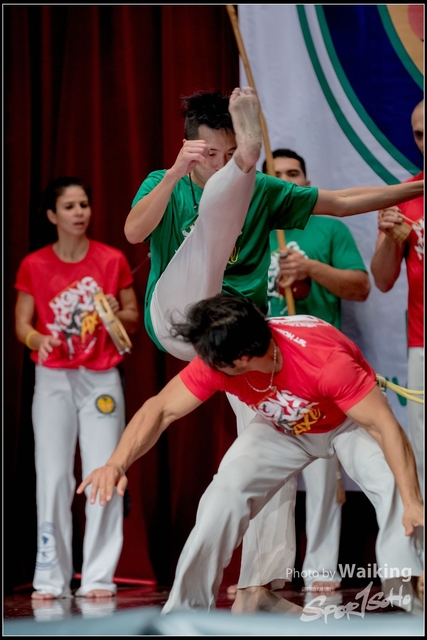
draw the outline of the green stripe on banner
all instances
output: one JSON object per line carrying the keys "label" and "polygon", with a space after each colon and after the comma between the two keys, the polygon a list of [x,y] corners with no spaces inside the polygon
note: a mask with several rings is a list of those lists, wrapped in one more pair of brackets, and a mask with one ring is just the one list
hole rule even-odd
{"label": "green stripe on banner", "polygon": [[354,130],[346,118],[339,105],[330,88],[318,58],[311,35],[305,11],[305,5],[297,5],[297,10],[304,39],[312,64],[325,97],[340,127],[351,143],[359,154],[378,176],[387,184],[396,184],[400,182],[397,178],[390,173],[378,160],[366,146]]}
{"label": "green stripe on banner", "polygon": [[419,169],[395,147],[381,131],[370,117],[356,95],[349,82],[336,53],[330,34],[322,5],[317,5],[316,10],[320,27],[328,54],[336,74],[346,94],[360,118],[370,132],[390,155],[408,171],[414,175],[419,174]]}
{"label": "green stripe on banner", "polygon": [[383,5],[378,5],[378,10],[384,27],[396,53],[408,72],[422,90],[424,87],[424,80],[423,75],[419,70],[407,52],[396,31],[390,16],[387,6]]}

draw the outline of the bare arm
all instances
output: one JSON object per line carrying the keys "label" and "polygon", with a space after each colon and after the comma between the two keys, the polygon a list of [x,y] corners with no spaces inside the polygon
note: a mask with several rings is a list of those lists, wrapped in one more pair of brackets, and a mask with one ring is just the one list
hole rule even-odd
{"label": "bare arm", "polygon": [[[61,344],[60,340],[51,335],[44,335],[34,329],[33,323],[35,312],[35,304],[33,296],[23,291],[18,291],[17,299],[15,309],[15,329],[16,335],[19,341],[34,350],[38,350],[38,360],[39,364],[43,364],[55,347]],[[31,333],[27,343],[25,338]]]}
{"label": "bare arm", "polygon": [[404,507],[403,523],[406,535],[411,535],[415,526],[423,526],[423,504],[417,477],[414,455],[408,440],[379,388],[375,387],[365,398],[352,407],[347,414],[370,433],[380,445],[386,460],[394,476]]}
{"label": "bare arm", "polygon": [[121,290],[118,292],[118,300],[111,294],[107,294],[106,297],[110,305],[112,311],[123,324],[124,327],[129,334],[133,334],[137,332],[139,325],[139,313],[138,304],[135,292],[132,286]]}
{"label": "bare arm", "polygon": [[202,140],[184,140],[183,145],[172,168],[168,169],[162,180],[152,191],[137,202],[128,215],[125,225],[124,232],[128,241],[133,244],[143,242],[159,224],[164,214],[174,188],[180,179],[187,174],[199,163],[203,163],[208,153],[208,148],[206,142]]}
{"label": "bare arm", "polygon": [[316,282],[338,297],[346,300],[363,301],[367,299],[370,291],[370,283],[368,274],[361,270],[340,269],[316,260],[307,258],[297,251],[289,249],[286,250],[287,258],[283,257],[279,258],[279,263],[281,275],[287,280],[281,286],[290,286],[296,280],[301,280],[309,277]]}
{"label": "bare arm", "polygon": [[173,422],[196,409],[202,402],[187,389],[178,374],[167,384],[159,394],[147,400],[129,422],[116,449],[103,467],[94,470],[78,487],[77,493],[82,493],[88,485],[92,484],[90,502],[94,503],[99,492],[99,503],[103,505],[112,499],[113,489],[116,484],[119,495],[123,495],[128,482],[125,473],[132,463],[151,449],[165,429]]}
{"label": "bare arm", "polygon": [[396,242],[391,236],[387,235],[395,225],[400,224],[402,219],[399,207],[391,207],[378,212],[378,227],[381,232],[377,240],[376,245],[375,252],[371,262],[371,270],[376,286],[383,292],[387,292],[391,290],[400,273],[402,260],[404,255],[405,244]]}
{"label": "bare arm", "polygon": [[369,295],[370,289],[370,283],[368,274],[360,270],[345,270],[336,268],[314,260],[310,270],[310,277],[319,284],[327,289],[333,294],[342,299],[356,301],[365,301]]}
{"label": "bare arm", "polygon": [[317,215],[330,215],[340,217],[345,217],[386,208],[418,197],[423,195],[424,187],[424,180],[414,182],[385,186],[377,186],[357,187],[334,191],[319,190],[318,198],[312,214]]}

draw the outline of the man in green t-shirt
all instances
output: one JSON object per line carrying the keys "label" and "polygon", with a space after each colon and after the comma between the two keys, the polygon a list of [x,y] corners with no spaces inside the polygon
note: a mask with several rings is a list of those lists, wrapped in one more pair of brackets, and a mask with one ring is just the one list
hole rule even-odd
{"label": "man in green t-shirt", "polygon": [[[350,230],[339,219],[320,217],[310,217],[304,230],[293,229],[286,232],[286,257],[281,256],[276,231],[270,234],[271,258],[268,280],[269,316],[287,315],[288,311],[281,281],[293,289],[296,313],[316,316],[341,329],[341,300],[365,301],[370,293],[370,280],[362,258]],[[340,471],[339,461],[335,458],[318,460],[304,469],[302,473],[306,491],[306,525],[307,545],[302,571],[306,588],[313,590],[334,590],[340,586],[341,577],[337,572],[337,568],[341,523],[341,503],[337,498],[337,475]],[[305,160],[292,149],[278,149],[272,152],[276,177],[299,186],[309,186],[311,182],[307,178]],[[264,161],[263,172],[267,169]]]}
{"label": "man in green t-shirt", "polygon": [[[158,347],[183,360],[190,361],[196,355],[192,347],[171,335],[171,321],[182,318],[188,305],[222,292],[248,297],[263,310],[267,312],[267,277],[270,260],[269,236],[273,229],[304,228],[310,215],[346,216],[371,211],[417,197],[422,193],[423,183],[404,184],[381,187],[359,187],[333,191],[320,190],[312,187],[300,187],[254,170],[262,144],[259,105],[255,92],[249,87],[235,89],[229,98],[218,92],[197,92],[184,100],[185,140],[171,169],[152,172],[142,184],[135,197],[125,225],[125,235],[131,244],[150,240],[151,266],[145,301],[145,325],[148,333]],[[286,572],[294,553],[285,545],[280,556],[283,561],[279,566],[273,561],[277,552],[277,546],[272,553],[271,532],[277,530],[274,513],[281,504],[290,500],[279,492],[262,512],[252,520],[243,544],[239,591],[243,592],[246,587],[286,581]],[[260,554],[272,562],[255,562]],[[267,509],[273,513],[271,521],[266,516]],[[267,569],[261,573],[261,565]]]}

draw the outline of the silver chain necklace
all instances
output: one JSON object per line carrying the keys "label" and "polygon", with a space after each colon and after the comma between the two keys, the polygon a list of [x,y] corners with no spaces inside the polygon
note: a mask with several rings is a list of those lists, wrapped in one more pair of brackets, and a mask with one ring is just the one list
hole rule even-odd
{"label": "silver chain necklace", "polygon": [[273,387],[273,380],[275,372],[276,367],[277,353],[277,348],[275,343],[273,339],[274,350],[274,354],[273,371],[272,370],[269,386],[265,389],[261,390],[255,387],[247,380],[246,376],[245,375],[245,380],[250,387],[255,391],[260,393],[264,393],[272,389]]}

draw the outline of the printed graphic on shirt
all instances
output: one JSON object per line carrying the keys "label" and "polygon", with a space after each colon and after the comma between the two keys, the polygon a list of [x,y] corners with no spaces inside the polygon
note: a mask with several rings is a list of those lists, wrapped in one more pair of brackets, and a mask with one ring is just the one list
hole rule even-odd
{"label": "printed graphic on shirt", "polygon": [[96,407],[100,413],[105,414],[111,414],[114,410],[116,406],[116,402],[111,395],[101,395],[95,400]]}
{"label": "printed graphic on shirt", "polygon": [[236,264],[239,258],[240,250],[240,249],[236,244],[230,256],[227,264],[231,265]]}
{"label": "printed graphic on shirt", "polygon": [[315,406],[319,403],[311,403],[285,390],[280,390],[257,405],[252,405],[252,409],[268,420],[271,421],[278,431],[288,434],[298,435],[311,430],[312,426],[316,424],[321,417],[321,411]]}
{"label": "printed graphic on shirt", "polygon": [[80,352],[90,352],[95,346],[102,324],[101,320],[95,308],[92,294],[100,288],[98,284],[90,275],[73,283],[56,296],[49,304],[54,314],[54,322],[46,326],[54,336],[65,341],[67,347],[70,360]]}
{"label": "printed graphic on shirt", "polygon": [[314,316],[306,315],[300,315],[292,316],[288,316],[285,318],[279,318],[281,319],[274,318],[274,326],[280,333],[286,337],[289,337],[286,332],[286,327],[290,326],[301,327],[305,327],[312,328],[321,325],[329,325],[329,323],[321,319]]}
{"label": "printed graphic on shirt", "polygon": [[414,245],[414,249],[419,259],[423,261],[424,253],[424,219],[422,218],[415,223],[414,223],[412,228],[415,233],[417,237],[417,244]]}

